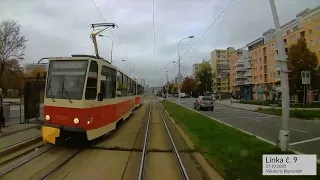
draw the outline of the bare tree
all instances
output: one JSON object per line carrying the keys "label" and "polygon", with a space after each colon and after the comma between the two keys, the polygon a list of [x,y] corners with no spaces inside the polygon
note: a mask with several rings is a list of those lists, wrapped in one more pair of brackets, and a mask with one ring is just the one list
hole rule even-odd
{"label": "bare tree", "polygon": [[23,53],[26,47],[26,42],[27,42],[26,38],[22,34],[20,30],[20,25],[15,21],[5,21],[0,24],[0,78],[3,73],[5,68],[6,61],[10,60],[11,59],[16,59],[20,61],[24,59],[23,58],[24,54]]}

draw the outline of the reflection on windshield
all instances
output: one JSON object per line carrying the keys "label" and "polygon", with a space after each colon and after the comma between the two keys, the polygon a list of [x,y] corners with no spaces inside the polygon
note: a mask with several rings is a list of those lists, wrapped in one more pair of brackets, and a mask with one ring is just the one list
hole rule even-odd
{"label": "reflection on windshield", "polygon": [[[55,62],[53,62],[50,71],[48,78],[51,80],[47,83],[49,83],[46,88],[46,96],[47,98],[68,99],[73,99],[80,100],[82,97],[85,78],[85,76],[86,68],[84,67],[80,69],[72,68],[54,68],[55,66]],[[65,62],[59,62],[61,64]],[[71,62],[67,62],[65,63],[69,63]]]}

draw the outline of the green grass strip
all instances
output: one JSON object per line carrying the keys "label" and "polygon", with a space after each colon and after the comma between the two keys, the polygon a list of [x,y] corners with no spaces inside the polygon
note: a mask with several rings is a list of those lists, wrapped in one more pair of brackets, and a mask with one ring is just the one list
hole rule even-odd
{"label": "green grass strip", "polygon": [[[320,110],[297,110],[293,109],[295,110],[290,110],[289,115],[290,117],[295,118],[310,120],[320,120]],[[264,109],[260,108],[256,110],[256,112],[260,112],[262,113],[274,115],[281,116],[282,114],[282,109],[277,109],[273,108],[267,109],[268,108]]]}
{"label": "green grass strip", "polygon": [[168,101],[162,101],[162,103],[170,115],[188,135],[195,145],[196,149],[202,153],[212,167],[226,180],[250,180],[273,179],[319,179],[320,175],[320,166],[317,167],[317,177],[313,176],[262,176],[262,154],[295,154],[292,152],[288,152],[284,153],[275,146],[265,142],[251,135],[249,135],[231,127],[225,125],[209,118],[203,115]]}

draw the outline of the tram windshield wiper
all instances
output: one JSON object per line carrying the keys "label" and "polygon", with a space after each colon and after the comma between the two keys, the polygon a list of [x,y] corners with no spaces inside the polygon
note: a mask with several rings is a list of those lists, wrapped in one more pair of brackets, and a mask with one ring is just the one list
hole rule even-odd
{"label": "tram windshield wiper", "polygon": [[65,80],[64,78],[62,86],[62,95],[64,91],[65,92],[70,103],[74,103],[71,101],[70,95],[69,97],[69,93],[64,86]]}
{"label": "tram windshield wiper", "polygon": [[48,85],[48,91],[50,92],[53,103],[54,101],[55,103],[54,96],[51,86],[52,88],[51,83],[52,77],[50,77]]}

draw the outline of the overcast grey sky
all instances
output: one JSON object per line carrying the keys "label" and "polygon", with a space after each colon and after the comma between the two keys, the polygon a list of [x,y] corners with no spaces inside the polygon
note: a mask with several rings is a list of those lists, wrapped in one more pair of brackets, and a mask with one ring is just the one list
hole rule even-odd
{"label": "overcast grey sky", "polygon": [[[177,44],[180,39],[187,36],[194,35],[195,39],[186,40],[181,43],[181,52],[186,51],[205,30],[224,8],[230,0],[155,0],[156,55],[156,63],[154,63],[153,54],[152,9],[152,0],[95,0],[104,17],[110,22],[116,23],[119,27],[113,30],[128,56],[134,70],[139,76],[144,77],[150,86],[159,86],[161,78],[165,75],[165,67],[168,62],[177,60]],[[103,22],[102,18],[91,0],[0,0],[0,21],[7,20],[17,20],[22,26],[22,30],[28,41],[28,46],[26,52],[26,62],[37,62],[41,57],[56,56],[69,56],[73,54],[94,54],[92,41],[89,37],[91,30],[88,26],[92,23]],[[191,74],[192,63],[199,62],[204,58],[209,58],[209,53],[216,48],[225,48],[232,45],[238,49],[261,35],[264,31],[274,27],[268,0],[235,0],[229,8],[213,26],[204,37],[182,60],[182,73],[186,75]],[[293,19],[297,13],[307,8],[312,8],[320,4],[320,0],[275,0],[281,24]],[[128,59],[110,32],[103,33],[113,38],[115,43],[114,52],[114,64],[124,71],[129,72],[129,64],[121,61],[123,59]],[[98,38],[101,56],[106,58],[110,57],[111,42],[108,38]],[[169,78],[173,79],[178,69],[174,64],[170,64],[168,69],[170,70]]]}

